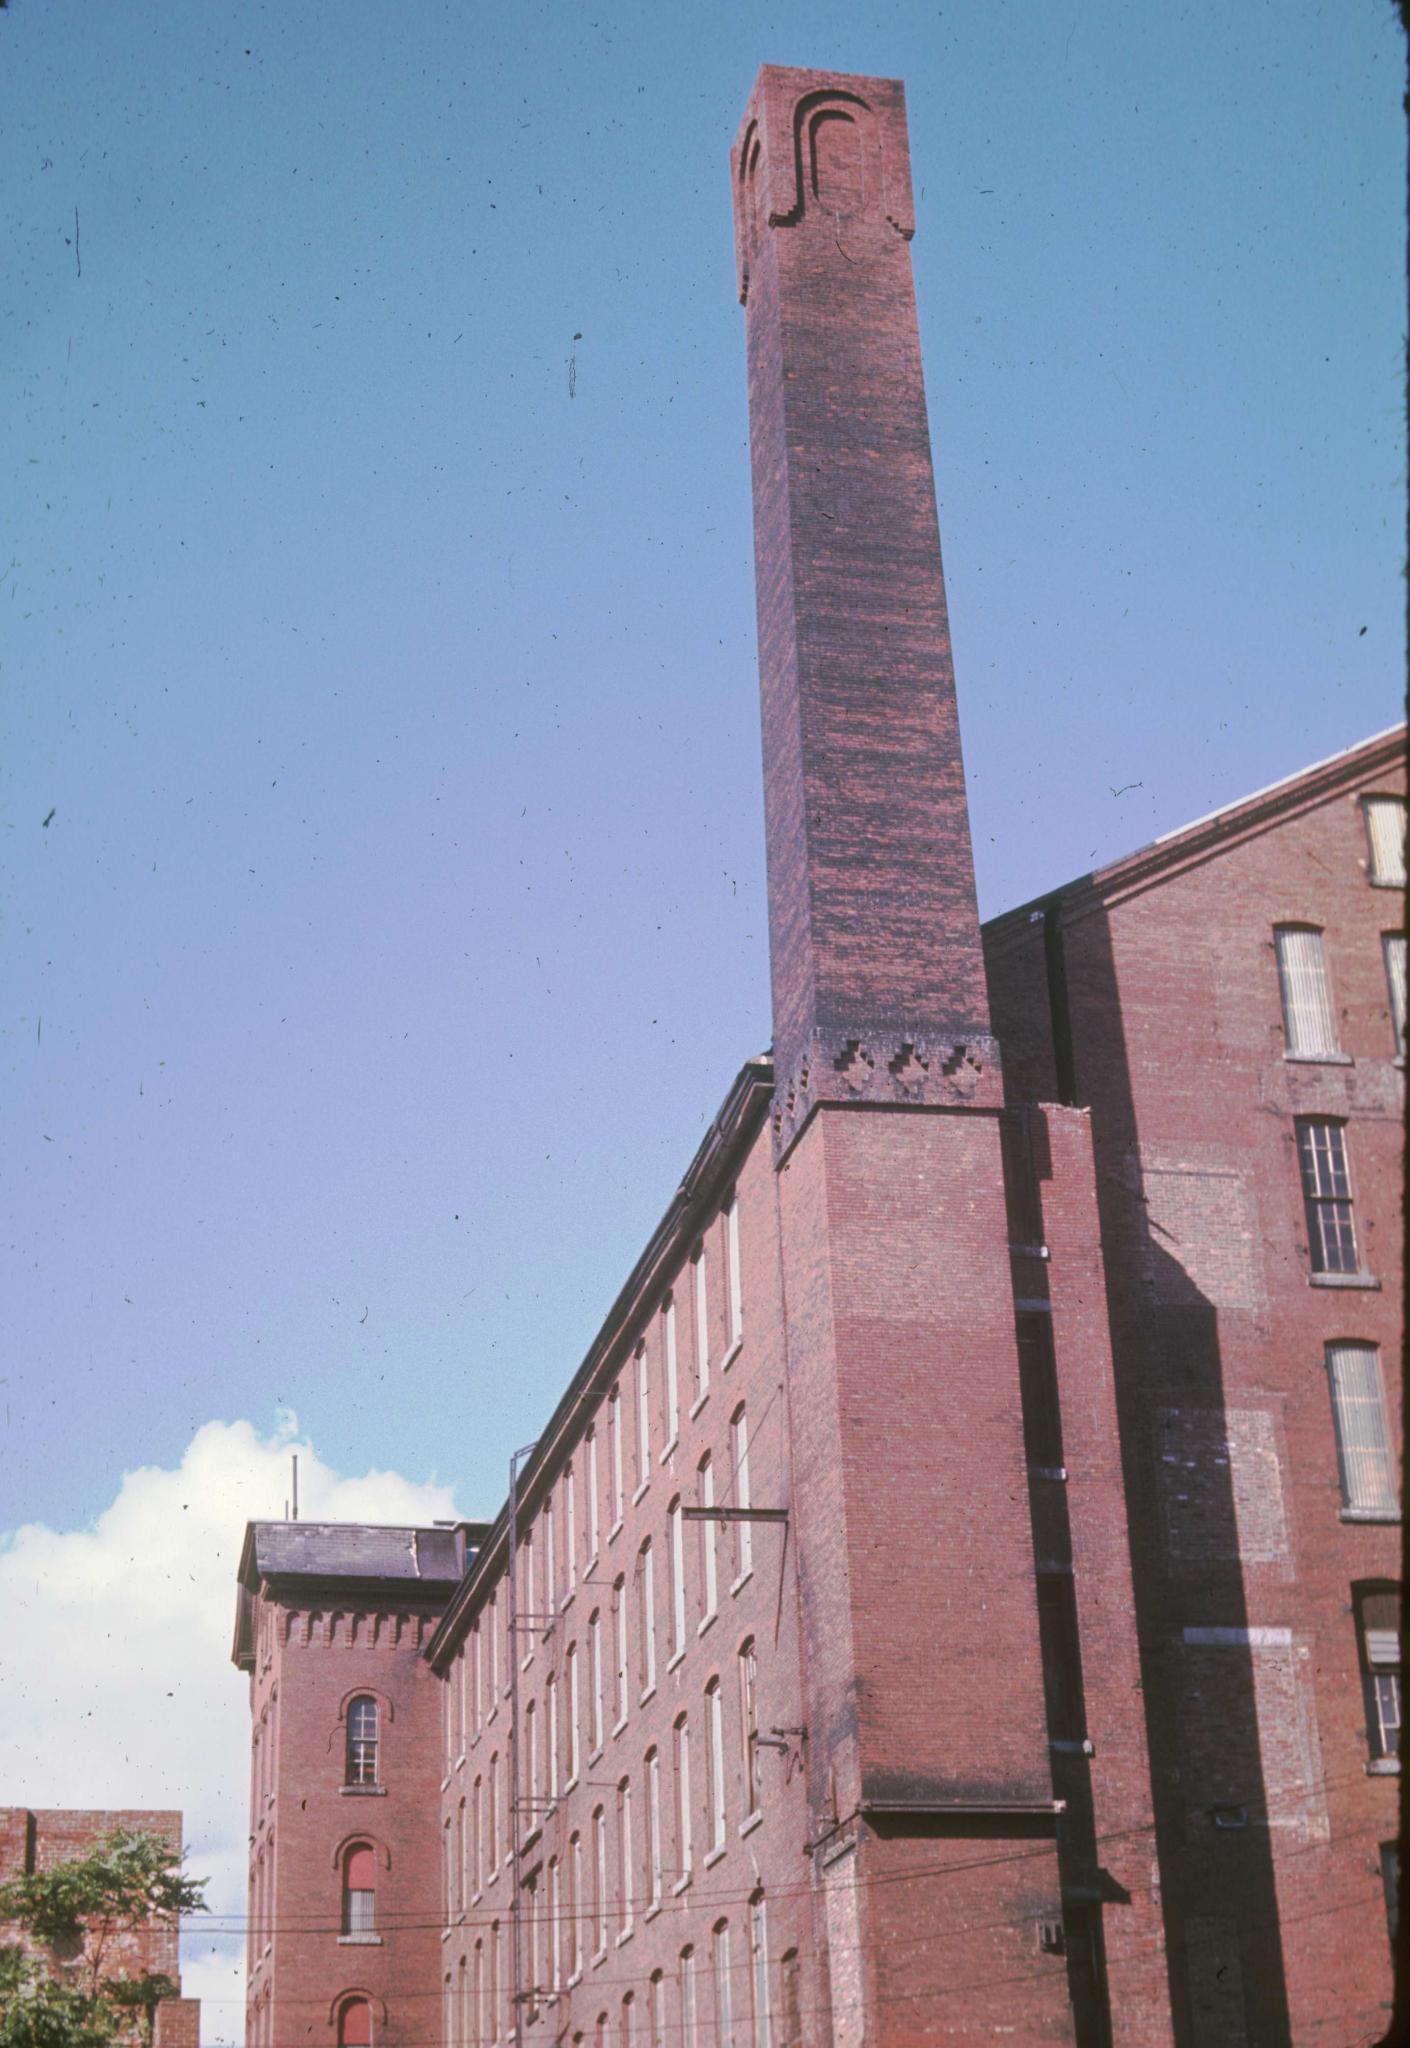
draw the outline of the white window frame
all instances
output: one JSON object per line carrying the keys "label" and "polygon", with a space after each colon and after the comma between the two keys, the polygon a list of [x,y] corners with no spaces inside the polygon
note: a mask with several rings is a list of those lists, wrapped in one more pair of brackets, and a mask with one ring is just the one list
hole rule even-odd
{"label": "white window frame", "polygon": [[643,1702],[650,1697],[656,1685],[655,1593],[654,1580],[654,1548],[649,1537],[643,1541],[638,1553],[641,1688],[640,1697]]}
{"label": "white window frame", "polygon": [[715,1675],[705,1687],[707,1750],[707,1797],[710,1825],[710,1856],[724,1849],[727,1838],[727,1809],[722,1689],[720,1678]]}
{"label": "white window frame", "polygon": [[660,1763],[659,1752],[654,1745],[647,1753],[645,1760],[647,1907],[654,1910],[662,1903],[663,1863],[660,1800]]}
{"label": "white window frame", "polygon": [[729,1312],[729,1350],[732,1356],[743,1342],[744,1319],[737,1191],[730,1195],[723,1212],[725,1235],[728,1308]]}
{"label": "white window frame", "polygon": [[[718,1613],[718,1579],[717,1524],[710,1516],[704,1516],[697,1525],[700,1531],[702,1597],[701,1631],[710,1624]],[[713,1462],[711,1454],[706,1452],[697,1465],[697,1482],[700,1506],[709,1510],[715,1505]]]}
{"label": "white window frame", "polygon": [[1348,1515],[1398,1516],[1396,1465],[1391,1441],[1378,1346],[1358,1340],[1327,1342],[1325,1354],[1329,1380],[1343,1510]]}
{"label": "white window frame", "polygon": [[670,1590],[672,1621],[672,1663],[684,1655],[687,1643],[687,1592],[685,1568],[685,1540],[681,1498],[676,1495],[668,1509],[669,1554],[671,1583]]}
{"label": "white window frame", "polygon": [[705,1243],[701,1241],[696,1247],[691,1259],[694,1314],[696,1393],[691,1415],[698,1413],[708,1396],[710,1383],[708,1284]]}
{"label": "white window frame", "polygon": [[672,1294],[667,1296],[661,1314],[666,1441],[661,1454],[663,1460],[679,1439],[680,1426],[678,1353],[675,1298]]}
{"label": "white window frame", "polygon": [[[741,1401],[731,1418],[732,1491],[734,1507],[747,1510],[751,1507],[748,1424],[745,1406]],[[752,1569],[752,1526],[746,1519],[734,1523],[736,1572],[734,1584],[736,1588],[748,1577]]]}

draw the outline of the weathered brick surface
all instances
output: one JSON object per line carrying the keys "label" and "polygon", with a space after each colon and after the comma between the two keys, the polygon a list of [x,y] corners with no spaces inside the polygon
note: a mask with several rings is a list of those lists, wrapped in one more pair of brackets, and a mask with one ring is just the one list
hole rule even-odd
{"label": "weathered brick surface", "polygon": [[[1400,895],[1369,883],[1361,795],[1404,789],[1402,734],[1349,754],[1049,899],[1059,924],[1076,1097],[1090,1106],[1136,1599],[1172,2009],[1180,2041],[1370,2039],[1385,2023],[1389,1962],[1378,1847],[1396,1834],[1396,1780],[1367,1773],[1366,1713],[1351,1603],[1354,1582],[1399,1577],[1400,1528],[1343,1519],[1324,1346],[1339,1338],[1379,1345],[1395,1446],[1400,1444],[1400,1099],[1381,934],[1403,928]],[[1312,1286],[1292,1120],[1299,1114],[1346,1118],[1361,1261],[1377,1287]],[[1029,911],[987,928],[990,989],[1012,1099],[1052,1086],[1056,1071],[1050,991]],[[1321,927],[1345,1065],[1286,1059],[1272,928],[1293,921]]]}
{"label": "weathered brick surface", "polygon": [[[119,1830],[157,1835],[179,1851],[182,1845],[182,1814],[172,1810],[0,1809],[0,1882],[35,1872],[45,1872],[88,1855]],[[147,1973],[165,1975],[180,1984],[179,1922],[155,1919],[117,1932],[107,1943],[105,1955],[110,1974],[136,1977]],[[158,2009],[158,2040],[171,2048],[185,2048],[184,2028],[193,2044],[199,2032],[199,2000],[165,2000]],[[19,1931],[0,1922],[0,1942],[15,1939]],[[48,1952],[40,1945],[25,1943],[40,1957]]]}

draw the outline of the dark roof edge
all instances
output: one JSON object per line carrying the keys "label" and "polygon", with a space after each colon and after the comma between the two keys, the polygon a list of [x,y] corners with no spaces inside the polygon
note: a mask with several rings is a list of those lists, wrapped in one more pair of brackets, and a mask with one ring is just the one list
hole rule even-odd
{"label": "dark roof edge", "polygon": [[[661,1278],[661,1271],[689,1235],[697,1211],[737,1164],[738,1156],[766,1118],[774,1084],[771,1058],[762,1055],[745,1062],[684,1175],[668,1207],[607,1314],[585,1356],[553,1412],[520,1478],[520,1498],[528,1499],[551,1465],[564,1435],[630,1323]],[[508,1505],[506,1500],[422,1654],[435,1666],[458,1641],[458,1624],[473,1603],[478,1586],[507,1547]]]}
{"label": "dark roof edge", "polygon": [[[419,1592],[429,1599],[440,1599],[460,1582],[456,1576],[389,1577],[373,1572],[332,1572],[325,1566],[317,1569],[271,1571],[262,1582],[278,1592],[297,1585],[321,1589],[355,1588],[359,1591],[383,1593],[387,1600],[410,1606]],[[256,1567],[256,1530],[274,1522],[278,1518],[262,1517],[247,1521],[237,1572],[237,1609],[231,1659],[238,1669],[252,1670],[254,1655],[250,1624],[253,1599],[262,1581]],[[433,1524],[349,1522],[344,1524],[312,1525],[354,1528],[387,1528],[417,1533],[437,1527]],[[471,1530],[482,1536],[488,1525],[460,1520],[454,1526],[468,1545]]]}
{"label": "dark roof edge", "polygon": [[1407,727],[1401,724],[1238,800],[1103,866],[984,921],[982,929],[986,941],[1006,936],[1011,926],[1026,927],[1033,913],[1059,904],[1081,907],[1084,897],[1095,903],[1134,893],[1223,850],[1227,845],[1260,832],[1286,816],[1325,801],[1345,784],[1405,757]]}

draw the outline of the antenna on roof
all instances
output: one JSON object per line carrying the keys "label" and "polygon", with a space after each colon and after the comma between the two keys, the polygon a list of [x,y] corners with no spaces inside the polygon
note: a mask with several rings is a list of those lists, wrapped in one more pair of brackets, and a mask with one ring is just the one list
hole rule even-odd
{"label": "antenna on roof", "polygon": [[298,1522],[298,1454],[292,1454],[292,1520]]}

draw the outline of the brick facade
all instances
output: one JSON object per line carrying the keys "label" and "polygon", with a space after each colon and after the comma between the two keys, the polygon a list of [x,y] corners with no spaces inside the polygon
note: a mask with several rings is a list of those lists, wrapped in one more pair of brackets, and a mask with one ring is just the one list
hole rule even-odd
{"label": "brick facade", "polygon": [[[117,1810],[0,1808],[0,1883],[81,1859],[100,1847],[118,1830],[156,1835],[179,1852],[182,1845],[182,1814],[166,1810],[122,1809]],[[157,1918],[116,1932],[105,1951],[109,1973],[116,1976],[164,1975],[180,1986],[179,1923]],[[200,2003],[177,1994],[160,2002],[155,2011],[155,2048],[198,2048]],[[0,1922],[0,1941],[15,1941],[19,1931]],[[73,1959],[64,1956],[57,1967]]]}
{"label": "brick facade", "polygon": [[[319,1597],[246,1554],[241,1629],[258,1722],[279,1692],[280,1855],[253,1953],[250,2048],[288,2037],[262,2017],[284,1955],[303,2040],[337,2041],[336,1943],[310,1934],[347,1828],[337,1776],[349,1692],[383,1671],[405,1760],[386,1788],[394,1918],[369,1974],[375,2040],[486,2048],[520,2039],[619,2048],[841,2048],[942,2039],[1107,2048],[1234,2048],[1370,2036],[1390,1994],[1381,1847],[1394,1837],[1398,1505],[1376,1430],[1399,1452],[1398,1054],[1385,935],[1403,933],[1400,899],[1372,875],[1365,797],[1403,792],[1403,734],[1371,743],[981,929],[977,919],[910,267],[911,214],[903,100],[897,83],[765,68],[731,158],[751,405],[776,1059],[748,1062],[492,1525],[475,1531],[453,1579],[402,1597],[404,1650],[356,1640],[333,1552],[378,1533],[328,1530]],[[308,1640],[306,1619],[338,1596],[344,1635]],[[1350,1182],[1304,1198],[1313,1149]],[[1313,1274],[1313,1223],[1343,1269]]]}

